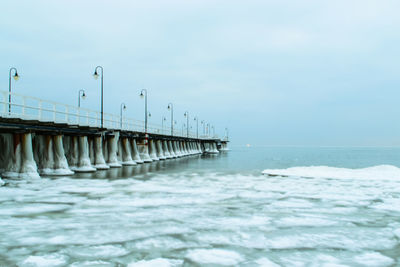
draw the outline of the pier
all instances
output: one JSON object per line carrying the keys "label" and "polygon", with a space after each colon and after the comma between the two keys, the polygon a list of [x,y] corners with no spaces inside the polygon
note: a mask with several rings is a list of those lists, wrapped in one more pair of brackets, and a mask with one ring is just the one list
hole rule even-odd
{"label": "pier", "polygon": [[0,176],[7,178],[25,178],[38,177],[42,175],[72,175],[76,172],[91,172],[130,165],[144,164],[161,160],[168,160],[181,157],[203,154],[203,153],[216,154],[227,150],[227,138],[221,140],[214,135],[200,135],[188,131],[184,133],[170,128],[124,117],[116,115],[96,111],[5,91],[0,91]]}

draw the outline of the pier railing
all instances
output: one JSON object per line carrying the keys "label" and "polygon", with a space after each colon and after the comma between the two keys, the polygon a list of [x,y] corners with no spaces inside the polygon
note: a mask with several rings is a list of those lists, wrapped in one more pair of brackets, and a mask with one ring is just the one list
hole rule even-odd
{"label": "pier railing", "polygon": [[[69,125],[94,127],[101,128],[101,114],[100,112],[84,108],[42,99],[35,97],[14,93],[9,94],[9,91],[0,91],[0,117],[7,118],[17,118],[25,120],[34,120],[42,122],[46,122],[61,123]],[[144,122],[123,116],[122,118],[118,115],[107,113],[103,113],[103,127],[110,130],[122,130],[144,132]],[[147,133],[171,135],[171,127],[148,123]],[[174,130],[174,136],[187,137],[187,133],[179,130]],[[189,137],[195,138],[197,133],[189,132]],[[9,96],[11,96],[11,102],[9,102]]]}

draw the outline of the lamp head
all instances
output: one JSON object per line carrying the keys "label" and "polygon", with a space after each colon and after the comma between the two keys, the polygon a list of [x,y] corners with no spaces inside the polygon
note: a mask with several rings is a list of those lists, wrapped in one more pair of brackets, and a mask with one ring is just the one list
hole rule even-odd
{"label": "lamp head", "polygon": [[140,95],[141,98],[145,97],[144,96],[143,92],[141,92]]}
{"label": "lamp head", "polygon": [[99,76],[97,72],[97,69],[96,69],[93,75],[94,79],[96,79],[97,80]]}
{"label": "lamp head", "polygon": [[171,108],[169,104],[167,108],[169,111]]}
{"label": "lamp head", "polygon": [[123,108],[125,111],[126,109],[126,105],[124,103]]}
{"label": "lamp head", "polygon": [[86,97],[86,95],[84,91],[83,91],[82,95],[82,99],[85,99]]}
{"label": "lamp head", "polygon": [[18,71],[16,71],[13,77],[15,81],[18,81],[19,77],[18,73],[16,72]]}
{"label": "lamp head", "polygon": [[148,116],[149,117],[151,117],[151,113],[149,111]]}

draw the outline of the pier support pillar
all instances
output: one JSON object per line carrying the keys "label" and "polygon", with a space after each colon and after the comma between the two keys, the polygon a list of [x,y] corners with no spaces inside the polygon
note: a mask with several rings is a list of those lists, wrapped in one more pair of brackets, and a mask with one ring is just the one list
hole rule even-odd
{"label": "pier support pillar", "polygon": [[149,153],[150,157],[153,161],[157,161],[161,160],[157,157],[157,152],[154,140],[152,138],[149,142],[149,151],[150,149]]}
{"label": "pier support pillar", "polygon": [[2,152],[0,156],[0,167],[2,170],[2,176],[6,178],[38,178],[37,166],[33,156],[32,137],[31,133],[17,133],[13,134],[0,134],[0,151]]}
{"label": "pier support pillar", "polygon": [[147,138],[146,138],[137,143],[139,151],[140,157],[144,162],[144,163],[148,163],[153,161],[150,157],[149,153],[148,140]]}
{"label": "pier support pillar", "polygon": [[119,163],[117,155],[118,149],[119,132],[114,132],[114,135],[112,135],[108,136],[107,141],[107,147],[108,151],[107,164],[112,168],[121,167],[123,166]]}
{"label": "pier support pillar", "polygon": [[132,138],[131,143],[132,158],[137,164],[141,164],[145,162],[141,159],[141,158],[139,154],[138,147],[137,149],[137,144],[135,139],[133,139]]}
{"label": "pier support pillar", "polygon": [[121,138],[120,140],[121,143],[122,165],[133,166],[131,165],[136,165],[138,164],[134,161],[133,161],[131,153],[131,146],[129,138],[125,137]]}

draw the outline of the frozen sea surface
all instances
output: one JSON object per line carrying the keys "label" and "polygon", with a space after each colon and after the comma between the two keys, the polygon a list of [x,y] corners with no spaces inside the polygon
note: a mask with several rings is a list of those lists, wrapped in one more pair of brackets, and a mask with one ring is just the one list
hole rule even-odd
{"label": "frozen sea surface", "polygon": [[222,155],[211,157],[195,157],[128,167],[84,175],[28,180],[16,180],[4,179],[6,184],[0,187],[0,266],[397,266],[400,262],[400,181],[397,167],[379,164],[348,169],[342,165],[328,168],[307,167],[325,162],[312,162],[307,166],[300,166],[292,173],[292,162],[285,168],[280,168],[282,163],[265,165],[278,176],[261,175],[261,169],[233,169],[230,164],[237,166],[236,157],[247,154],[233,151],[231,155]]}

